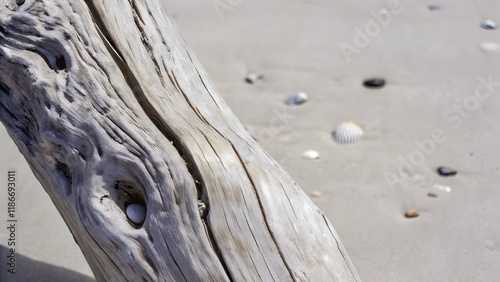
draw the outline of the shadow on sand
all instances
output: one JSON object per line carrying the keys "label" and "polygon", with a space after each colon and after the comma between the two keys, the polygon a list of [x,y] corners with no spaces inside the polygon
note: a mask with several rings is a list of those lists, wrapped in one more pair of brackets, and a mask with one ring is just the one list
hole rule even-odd
{"label": "shadow on sand", "polygon": [[49,264],[29,258],[18,253],[16,253],[16,274],[14,275],[7,272],[8,268],[7,261],[8,263],[9,248],[3,245],[0,245],[0,271],[0,281],[11,282],[16,282],[35,281],[39,282],[60,281],[85,282],[95,282],[94,278],[82,274],[65,268]]}

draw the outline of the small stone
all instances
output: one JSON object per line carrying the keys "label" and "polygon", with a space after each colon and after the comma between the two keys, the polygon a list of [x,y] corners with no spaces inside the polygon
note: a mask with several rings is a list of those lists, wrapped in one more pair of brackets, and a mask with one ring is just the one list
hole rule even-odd
{"label": "small stone", "polygon": [[366,79],[363,81],[363,85],[367,88],[380,88],[384,87],[386,82],[385,79],[381,78],[369,78],[371,79]]}
{"label": "small stone", "polygon": [[410,209],[405,212],[405,217],[410,218],[414,218],[419,216],[419,212],[418,211],[413,209]]}
{"label": "small stone", "polygon": [[137,204],[131,204],[126,207],[126,214],[129,220],[137,224],[141,224],[144,222],[146,215],[146,209],[143,205]]}
{"label": "small stone", "polygon": [[480,24],[481,28],[488,30],[493,30],[497,28],[495,22],[491,21],[493,20],[488,19],[483,21]]}
{"label": "small stone", "polygon": [[436,11],[441,9],[442,8],[438,5],[429,5],[428,8],[430,11]]}
{"label": "small stone", "polygon": [[254,73],[249,73],[245,78],[245,82],[249,83],[247,84],[252,84],[259,80],[263,79],[263,75],[258,74]]}
{"label": "small stone", "polygon": [[304,103],[308,100],[308,96],[306,93],[302,92],[297,92],[287,96],[287,97],[284,102],[287,105],[300,105]]}
{"label": "small stone", "polygon": [[314,159],[318,159],[320,156],[319,152],[318,152],[314,150],[307,150],[303,152],[301,156],[304,159],[310,159],[310,160]]}
{"label": "small stone", "polygon": [[457,171],[448,167],[444,166],[439,166],[441,167],[438,167],[437,171],[439,175],[444,177],[455,176],[457,173]]}
{"label": "small stone", "polygon": [[428,192],[427,195],[428,197],[435,198],[438,196],[437,193],[433,192]]}

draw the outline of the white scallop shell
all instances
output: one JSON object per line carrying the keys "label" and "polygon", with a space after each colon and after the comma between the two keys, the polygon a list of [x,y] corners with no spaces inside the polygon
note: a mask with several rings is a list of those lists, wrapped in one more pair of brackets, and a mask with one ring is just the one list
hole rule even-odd
{"label": "white scallop shell", "polygon": [[343,122],[334,130],[333,134],[333,138],[337,143],[344,144],[352,143],[357,141],[362,137],[364,133],[363,130],[359,126],[352,122]]}
{"label": "white scallop shell", "polygon": [[300,105],[304,103],[308,100],[308,96],[306,93],[302,92],[297,92],[288,96],[285,100],[285,104],[288,105]]}
{"label": "white scallop shell", "polygon": [[141,224],[144,222],[146,215],[146,208],[143,206],[139,204],[131,204],[126,207],[126,214],[129,219],[133,222],[137,224]]}
{"label": "white scallop shell", "polygon": [[303,159],[318,159],[320,156],[319,152],[318,152],[314,150],[307,150],[303,152],[301,156],[302,156]]}

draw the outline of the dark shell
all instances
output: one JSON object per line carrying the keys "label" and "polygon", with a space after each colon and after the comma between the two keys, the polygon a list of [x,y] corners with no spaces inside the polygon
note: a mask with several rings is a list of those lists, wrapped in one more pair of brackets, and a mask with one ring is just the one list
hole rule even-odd
{"label": "dark shell", "polygon": [[451,176],[455,176],[458,172],[455,170],[445,166],[442,166],[438,167],[437,171],[439,175],[447,177]]}
{"label": "dark shell", "polygon": [[380,88],[384,87],[386,83],[385,79],[381,78],[371,78],[363,81],[363,85],[367,88]]}
{"label": "dark shell", "polygon": [[261,80],[265,77],[262,74],[250,73],[245,77],[245,82],[249,84],[252,84],[258,81],[259,80]]}
{"label": "dark shell", "polygon": [[436,11],[441,9],[441,6],[437,5],[429,5],[428,8],[430,11]]}

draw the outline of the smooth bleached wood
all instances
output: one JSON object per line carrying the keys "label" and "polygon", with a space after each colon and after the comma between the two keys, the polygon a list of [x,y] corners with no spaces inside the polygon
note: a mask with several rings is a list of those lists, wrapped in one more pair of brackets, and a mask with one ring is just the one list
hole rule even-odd
{"label": "smooth bleached wood", "polygon": [[[220,97],[205,72],[157,1],[129,0],[11,1],[0,9],[0,118],[66,222],[99,281],[360,281],[355,270],[329,221],[279,165],[267,155],[243,127]],[[147,207],[145,221],[129,219],[125,213],[131,203]]]}

